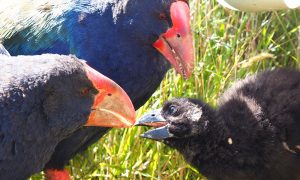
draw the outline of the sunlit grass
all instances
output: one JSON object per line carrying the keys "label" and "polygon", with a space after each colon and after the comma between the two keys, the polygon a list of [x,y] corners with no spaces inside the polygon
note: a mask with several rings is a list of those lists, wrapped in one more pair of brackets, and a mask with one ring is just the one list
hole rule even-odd
{"label": "sunlit grass", "polygon": [[[192,11],[193,21],[192,25],[194,34],[197,60],[196,65],[193,75],[189,80],[185,81],[172,70],[168,73],[158,89],[151,98],[138,112],[139,115],[152,109],[160,107],[164,101],[173,97],[185,96],[203,99],[213,105],[216,105],[217,99],[227,87],[231,85],[235,80],[243,78],[248,75],[267,69],[273,69],[277,67],[296,67],[300,65],[300,28],[299,24],[300,20],[300,12],[296,10],[259,13],[250,13],[236,12],[224,9],[214,1],[196,0],[191,0],[190,4]],[[184,161],[180,154],[164,145],[160,143],[144,139],[139,138],[139,135],[147,129],[139,126],[131,129],[113,129],[85,152],[77,156],[72,161],[68,168],[72,175],[72,179],[174,179],[204,179],[201,175]],[[38,179],[42,178],[42,174],[38,174],[31,179]]]}

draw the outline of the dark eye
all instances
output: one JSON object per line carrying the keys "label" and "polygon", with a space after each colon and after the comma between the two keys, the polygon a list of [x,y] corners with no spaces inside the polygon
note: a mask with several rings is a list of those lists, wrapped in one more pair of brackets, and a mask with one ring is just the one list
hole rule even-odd
{"label": "dark eye", "polygon": [[166,20],[167,18],[166,14],[164,13],[160,13],[159,15],[159,19],[162,20]]}
{"label": "dark eye", "polygon": [[169,106],[168,110],[167,110],[169,115],[175,115],[175,114],[177,111],[177,107],[173,105]]}

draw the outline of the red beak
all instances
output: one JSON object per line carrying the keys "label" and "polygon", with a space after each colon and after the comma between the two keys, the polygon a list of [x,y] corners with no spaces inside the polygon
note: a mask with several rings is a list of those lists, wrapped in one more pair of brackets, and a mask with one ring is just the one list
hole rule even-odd
{"label": "red beak", "polygon": [[170,10],[170,14],[173,25],[173,27],[169,29],[163,34],[159,38],[153,45],[157,50],[163,54],[176,70],[179,73],[185,78],[189,78],[194,67],[195,53],[193,42],[193,39],[191,31],[190,18],[190,11],[187,3],[183,1],[176,1],[171,4]]}
{"label": "red beak", "polygon": [[135,123],[135,110],[133,105],[129,97],[123,89],[113,81],[105,76],[101,74],[87,65],[86,66],[86,70],[88,78],[90,79],[94,86],[99,92],[95,97],[93,106],[91,107],[92,111],[90,115],[86,124],[84,125],[89,126],[113,127],[117,128],[130,127]]}

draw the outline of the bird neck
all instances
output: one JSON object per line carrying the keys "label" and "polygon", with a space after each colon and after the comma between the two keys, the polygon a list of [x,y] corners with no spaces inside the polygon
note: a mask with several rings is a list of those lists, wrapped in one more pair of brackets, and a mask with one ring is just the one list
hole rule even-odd
{"label": "bird neck", "polygon": [[252,109],[251,110],[246,102],[233,99],[220,106],[215,112],[213,117],[209,119],[209,126],[206,134],[198,138],[194,144],[198,144],[198,150],[194,149],[197,153],[191,161],[194,166],[199,168],[199,171],[206,176],[214,175],[218,172],[225,174],[232,172],[231,167],[237,167],[241,169],[251,170],[252,166],[263,168],[261,165],[261,154],[265,153],[264,148],[266,143],[262,140],[269,136],[260,127],[259,122],[261,117],[256,116]]}
{"label": "bird neck", "polygon": [[205,175],[209,175],[211,171],[214,171],[219,165],[222,162],[226,163],[229,160],[234,156],[234,152],[231,147],[232,145],[232,139],[230,138],[228,129],[225,124],[223,118],[218,116],[216,111],[213,111],[209,120],[208,126],[204,133],[197,137],[192,138],[184,144],[184,150],[179,150],[184,156],[187,162],[188,162],[198,169],[202,173]]}

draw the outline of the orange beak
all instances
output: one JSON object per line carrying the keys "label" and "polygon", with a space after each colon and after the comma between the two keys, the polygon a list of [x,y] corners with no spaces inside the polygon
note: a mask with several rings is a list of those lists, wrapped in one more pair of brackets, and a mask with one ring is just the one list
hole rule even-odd
{"label": "orange beak", "polygon": [[131,127],[135,122],[135,110],[133,105],[130,99],[124,90],[112,80],[101,74],[87,65],[86,64],[86,69],[88,78],[90,79],[94,86],[98,90],[98,94],[95,97],[93,106],[91,108],[92,110],[90,115],[85,126],[90,126],[113,127],[118,128]]}
{"label": "orange beak", "polygon": [[176,70],[179,73],[186,79],[186,78],[190,77],[192,71],[194,67],[195,56],[195,52],[193,43],[193,39],[191,31],[190,18],[190,11],[187,3],[183,1],[176,1],[171,4],[170,10],[170,14],[173,26],[173,27],[169,29],[163,34],[159,38],[153,45],[159,52],[161,52]]}

